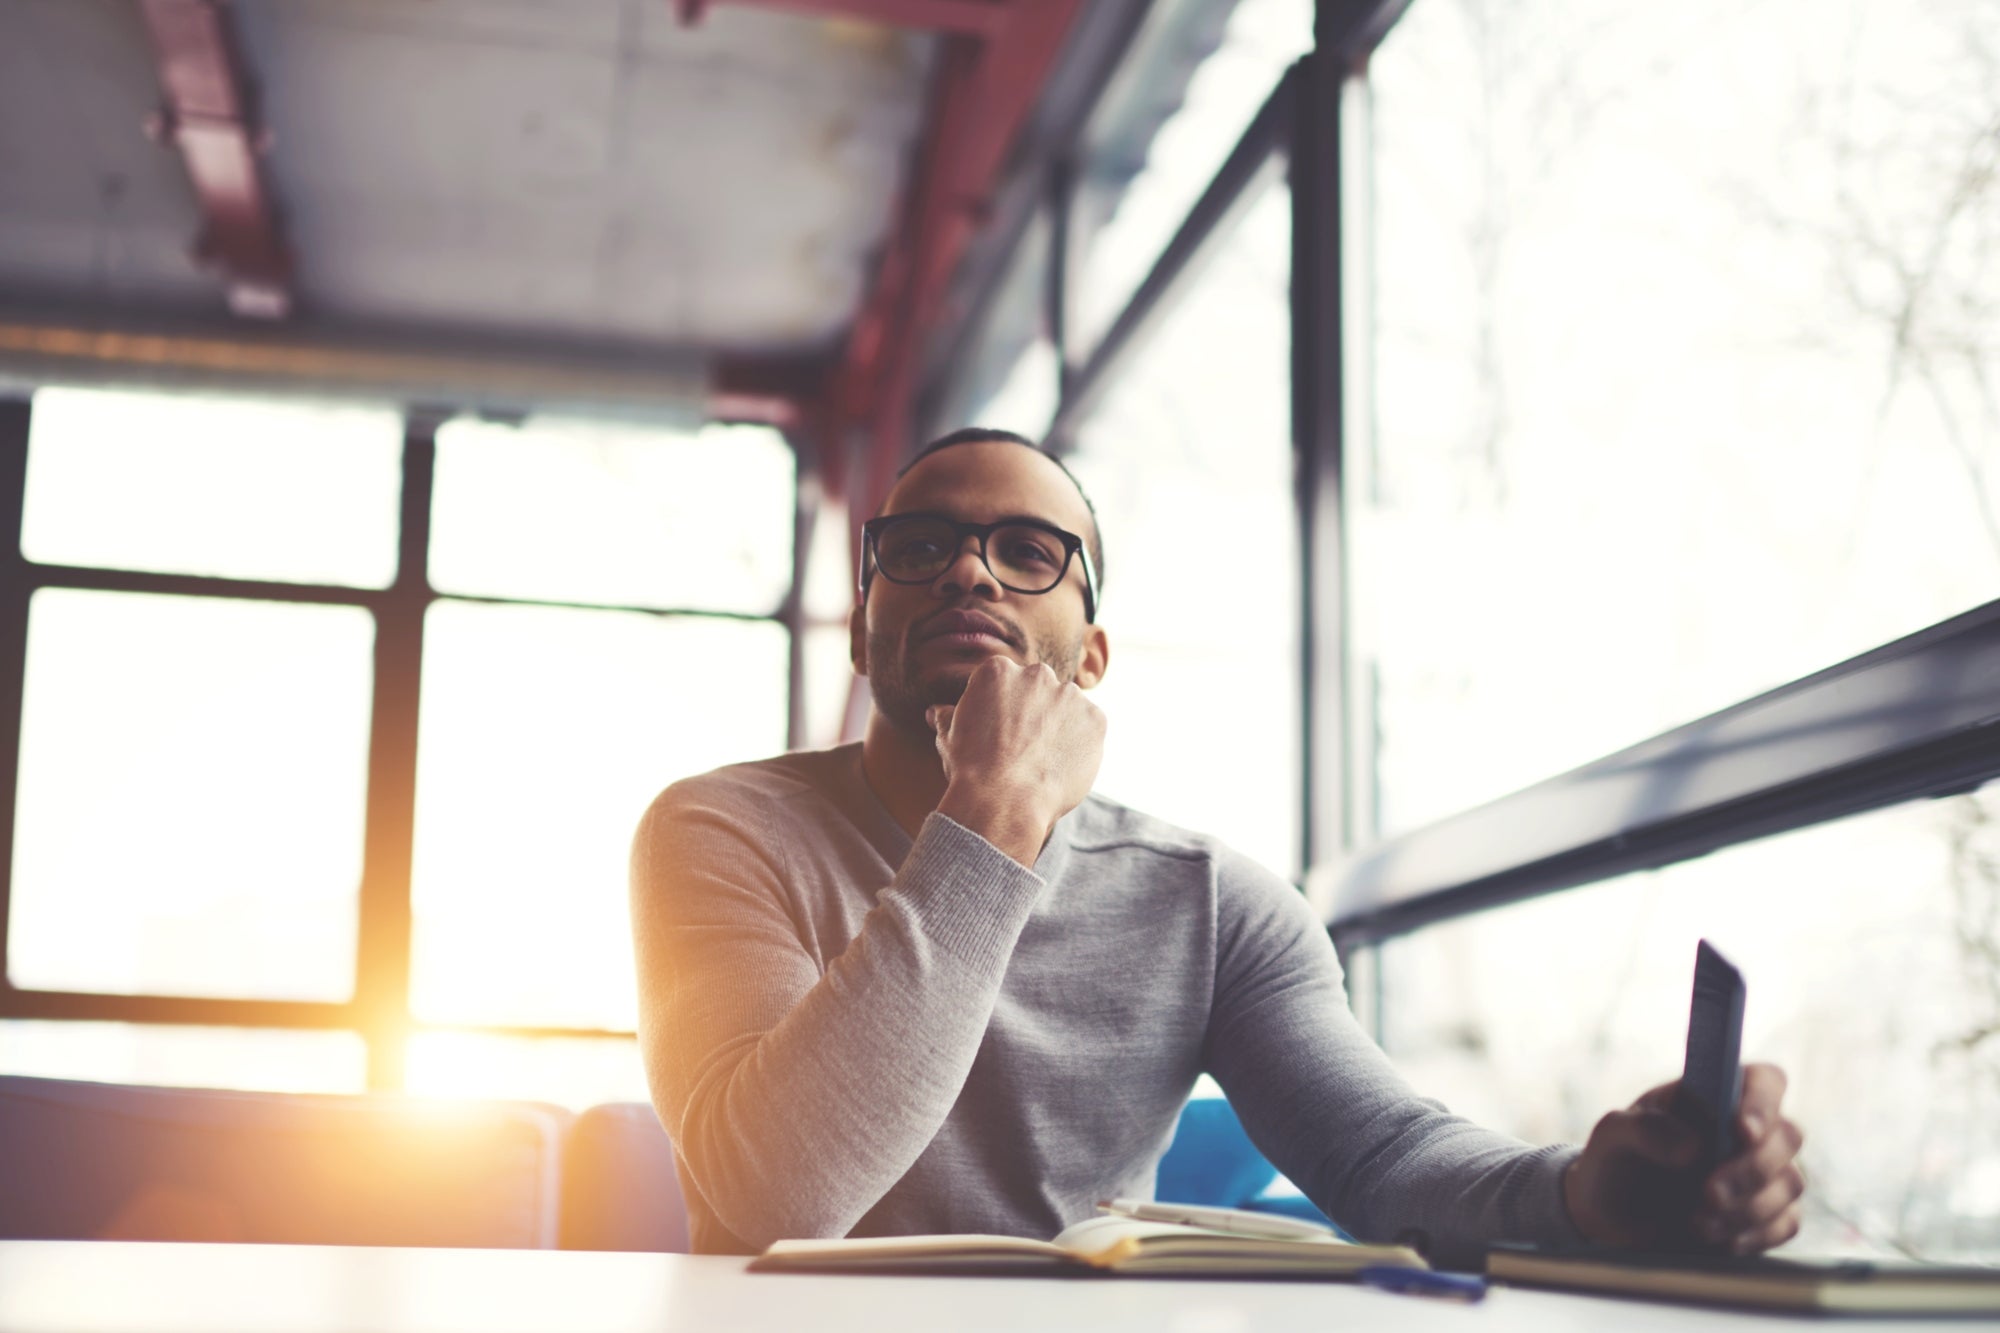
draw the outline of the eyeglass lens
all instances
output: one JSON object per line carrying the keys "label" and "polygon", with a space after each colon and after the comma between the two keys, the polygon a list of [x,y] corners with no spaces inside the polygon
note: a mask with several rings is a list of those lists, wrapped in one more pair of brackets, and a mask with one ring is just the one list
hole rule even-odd
{"label": "eyeglass lens", "polygon": [[[1066,570],[1068,551],[1057,535],[1030,525],[1011,524],[996,528],[986,537],[985,556],[988,568],[1001,583],[1017,591],[1040,592],[1054,587]],[[956,558],[962,539],[951,523],[915,516],[909,520],[888,525],[876,537],[876,556],[879,568],[891,579],[902,581],[926,581],[937,576]]]}

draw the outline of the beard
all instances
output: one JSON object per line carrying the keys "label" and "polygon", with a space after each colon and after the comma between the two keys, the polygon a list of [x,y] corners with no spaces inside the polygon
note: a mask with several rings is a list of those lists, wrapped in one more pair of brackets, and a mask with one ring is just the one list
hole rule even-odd
{"label": "beard", "polygon": [[[870,688],[875,708],[902,732],[927,739],[934,733],[925,716],[931,705],[957,705],[979,658],[922,673],[916,661],[917,645],[886,632],[870,631],[867,642]],[[1081,661],[1083,635],[1080,630],[1072,643],[1049,639],[1028,643],[1021,657],[1025,665],[1046,664],[1063,683],[1073,683]],[[1013,625],[1004,625],[1017,651],[1023,649],[1022,636]]]}

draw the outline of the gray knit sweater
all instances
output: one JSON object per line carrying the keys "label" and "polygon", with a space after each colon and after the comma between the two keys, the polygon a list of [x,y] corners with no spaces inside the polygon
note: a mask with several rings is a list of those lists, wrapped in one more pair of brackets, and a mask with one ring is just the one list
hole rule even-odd
{"label": "gray knit sweater", "polygon": [[645,1059],[653,1101],[677,1150],[696,1252],[750,1253],[779,1238],[973,1231],[1048,1238],[1110,1196],[1151,1197],[1156,1169],[1198,1073],[1213,1073],[1261,1150],[1323,1209],[1364,1240],[1422,1229],[1442,1260],[1466,1262],[1487,1239],[1575,1240],[1560,1199],[1559,1175],[1573,1149],[1536,1149],[1473,1125],[1414,1095],[1352,1018],[1327,933],[1291,886],[1220,844],[1093,795],[1059,823],[1032,872],[946,816],[931,814],[913,843],[872,794],[852,745],[723,768],[673,785],[652,804],[634,839],[631,886]]}

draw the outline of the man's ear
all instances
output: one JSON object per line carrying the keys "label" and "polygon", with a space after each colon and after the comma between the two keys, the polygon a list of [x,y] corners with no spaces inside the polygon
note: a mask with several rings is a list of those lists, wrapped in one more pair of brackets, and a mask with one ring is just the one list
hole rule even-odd
{"label": "man's ear", "polygon": [[1074,682],[1079,688],[1087,690],[1095,687],[1103,678],[1108,668],[1109,654],[1108,636],[1102,626],[1095,624],[1086,625],[1079,662]]}
{"label": "man's ear", "polygon": [[868,675],[866,644],[865,603],[858,600],[850,612],[848,628],[850,636],[850,662],[855,675],[864,677]]}

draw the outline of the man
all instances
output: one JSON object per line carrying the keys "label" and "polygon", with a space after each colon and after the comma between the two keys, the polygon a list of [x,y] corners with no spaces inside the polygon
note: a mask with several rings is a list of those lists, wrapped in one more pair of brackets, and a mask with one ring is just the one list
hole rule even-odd
{"label": "man", "polygon": [[[1101,552],[1090,505],[1066,469],[1018,435],[974,430],[944,437],[907,468],[868,530],[850,651],[877,705],[861,744],[729,767],[673,785],[651,807],[635,839],[632,884],[643,1050],[655,1105],[677,1148],[697,1252],[754,1252],[777,1238],[976,1231],[1049,1237],[1111,1196],[1150,1196],[1156,1166],[1197,1075],[1212,1072],[1264,1153],[1338,1222],[1364,1240],[1423,1233],[1439,1261],[1470,1265],[1490,1240],[1709,1243],[1746,1253],[1780,1244],[1798,1229],[1798,1130],[1780,1114],[1784,1077],[1769,1065],[1746,1069],[1739,1156],[1702,1178],[1695,1134],[1668,1112],[1671,1084],[1600,1120],[1584,1148],[1535,1148],[1475,1126],[1414,1095],[1351,1017],[1327,933],[1290,885],[1219,844],[1092,795],[1106,724],[1084,693],[1105,676],[1111,649],[1095,615]],[[1227,700],[1189,700],[1189,726],[1212,725]]]}

